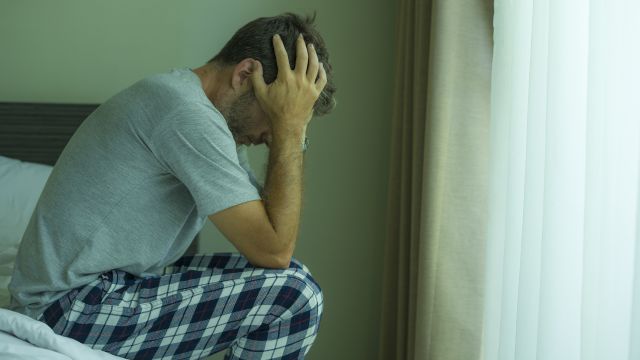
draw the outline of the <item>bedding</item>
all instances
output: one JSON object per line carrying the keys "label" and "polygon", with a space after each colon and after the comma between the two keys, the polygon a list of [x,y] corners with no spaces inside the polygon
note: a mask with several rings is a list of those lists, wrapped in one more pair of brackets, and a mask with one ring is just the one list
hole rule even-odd
{"label": "bedding", "polygon": [[52,166],[26,162],[6,157],[0,155],[0,308],[8,307],[9,301],[9,293],[7,288],[11,278],[14,262],[21,239],[35,207],[41,192],[52,170]]}
{"label": "bedding", "polygon": [[28,360],[32,359],[91,360],[114,360],[122,358],[101,351],[95,350],[73,339],[57,335],[46,324],[10,310],[0,309],[0,359],[20,359]]}
{"label": "bedding", "polygon": [[46,324],[13,311],[2,309],[9,306],[10,295],[7,287],[11,279],[15,257],[23,234],[52,169],[52,166],[26,162],[6,157],[0,155],[0,359],[14,359],[18,360],[45,359],[63,360],[78,359],[122,359],[105,352],[95,350],[75,340],[57,335]]}

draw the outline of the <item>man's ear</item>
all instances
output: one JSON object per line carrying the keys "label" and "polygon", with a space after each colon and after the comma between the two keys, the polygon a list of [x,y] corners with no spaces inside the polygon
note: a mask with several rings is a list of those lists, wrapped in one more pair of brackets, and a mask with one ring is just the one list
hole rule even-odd
{"label": "man's ear", "polygon": [[242,92],[252,88],[251,75],[254,70],[254,66],[253,64],[254,60],[250,58],[246,58],[238,63],[234,68],[232,76],[232,82],[231,84],[234,90]]}

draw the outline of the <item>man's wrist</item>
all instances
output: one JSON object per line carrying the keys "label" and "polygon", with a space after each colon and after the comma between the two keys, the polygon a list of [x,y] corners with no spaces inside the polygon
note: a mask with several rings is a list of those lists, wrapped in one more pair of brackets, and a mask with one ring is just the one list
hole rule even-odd
{"label": "man's wrist", "polygon": [[304,145],[305,139],[304,135],[275,136],[274,134],[272,141],[269,147],[272,150],[279,149],[278,151],[282,150],[286,152],[292,151],[298,153],[304,153]]}
{"label": "man's wrist", "polygon": [[306,134],[307,127],[308,123],[301,128],[296,128],[276,127],[272,128],[272,139],[271,143],[277,143],[281,146],[289,147],[294,144],[304,153],[308,149],[309,145],[309,140]]}

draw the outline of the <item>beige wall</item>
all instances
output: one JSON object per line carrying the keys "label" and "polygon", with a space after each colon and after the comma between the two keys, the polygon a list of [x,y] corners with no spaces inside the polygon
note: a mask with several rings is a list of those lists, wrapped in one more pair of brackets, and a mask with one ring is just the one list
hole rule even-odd
{"label": "beige wall", "polygon": [[[305,12],[317,10],[319,27],[330,50],[337,88],[338,107],[331,115],[313,120],[309,128],[311,147],[306,156],[304,209],[300,236],[295,256],[306,264],[324,289],[325,311],[320,334],[307,359],[373,359],[377,351],[386,197],[391,103],[394,2],[381,0],[327,1],[134,1],[16,1],[0,0],[0,101],[101,102],[142,77],[174,67],[197,66],[209,59],[240,26],[256,17],[274,15],[284,11]],[[212,225],[203,228],[201,249],[211,252],[233,250]],[[251,161],[259,178],[264,176],[266,149],[255,148],[250,151]]]}

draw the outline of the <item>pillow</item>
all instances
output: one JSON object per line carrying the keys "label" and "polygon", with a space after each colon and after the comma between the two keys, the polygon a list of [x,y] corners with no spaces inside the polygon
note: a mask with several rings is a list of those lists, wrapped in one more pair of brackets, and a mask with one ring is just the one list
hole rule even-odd
{"label": "pillow", "polygon": [[10,245],[17,245],[20,241],[32,214],[36,204],[52,169],[52,166],[26,162],[2,156],[0,156],[0,248]]}
{"label": "pillow", "polygon": [[0,307],[4,307],[8,304],[9,296],[7,288],[13,269],[15,257],[23,234],[34,210],[39,197],[52,170],[52,166],[26,162],[6,157],[0,155]]}

